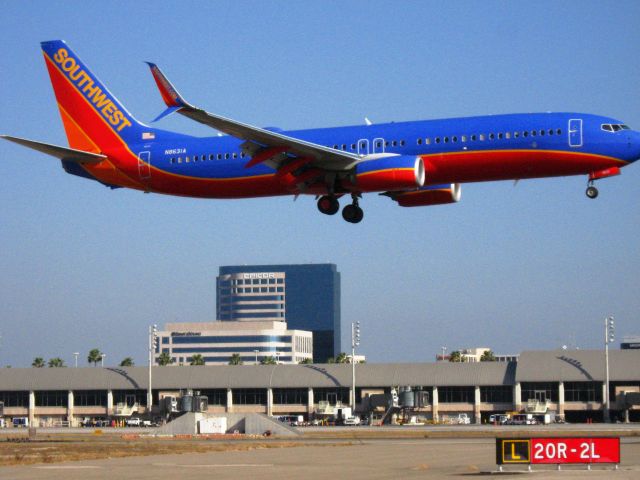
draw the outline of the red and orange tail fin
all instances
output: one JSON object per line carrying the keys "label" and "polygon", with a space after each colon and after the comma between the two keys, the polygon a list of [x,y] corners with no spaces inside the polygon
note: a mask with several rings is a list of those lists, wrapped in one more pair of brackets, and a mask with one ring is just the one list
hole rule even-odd
{"label": "red and orange tail fin", "polygon": [[63,40],[41,42],[46,63],[70,147],[85,151],[99,153],[144,141],[153,129],[137,121],[67,45]]}

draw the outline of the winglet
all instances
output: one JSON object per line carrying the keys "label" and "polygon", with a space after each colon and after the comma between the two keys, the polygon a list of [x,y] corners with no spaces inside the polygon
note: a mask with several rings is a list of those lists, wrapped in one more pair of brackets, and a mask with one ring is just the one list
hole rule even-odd
{"label": "winglet", "polygon": [[149,65],[150,69],[161,95],[163,100],[168,108],[153,121],[156,121],[184,107],[193,108],[189,103],[184,100],[171,83],[156,64],[149,62],[144,62]]}

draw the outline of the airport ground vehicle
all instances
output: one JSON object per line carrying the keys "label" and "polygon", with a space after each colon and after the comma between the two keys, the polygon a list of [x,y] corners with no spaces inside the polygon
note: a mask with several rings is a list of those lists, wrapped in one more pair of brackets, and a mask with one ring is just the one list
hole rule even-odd
{"label": "airport ground vehicle", "polygon": [[351,416],[346,418],[345,417],[344,422],[343,422],[345,426],[351,426],[360,425],[361,421],[360,417],[356,416]]}

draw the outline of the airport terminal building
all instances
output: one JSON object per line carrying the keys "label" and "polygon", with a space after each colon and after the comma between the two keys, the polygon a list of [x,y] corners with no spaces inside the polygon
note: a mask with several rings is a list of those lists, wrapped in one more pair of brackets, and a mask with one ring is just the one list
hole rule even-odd
{"label": "airport terminal building", "polygon": [[[522,410],[531,402],[542,403],[571,422],[602,421],[605,391],[604,352],[583,350],[561,351],[524,351],[517,362],[374,364],[356,364],[356,412],[363,412],[369,396],[409,387],[422,392],[425,402],[419,408],[420,415],[435,422],[445,421],[449,417],[465,412],[475,423],[485,423],[491,414]],[[209,413],[261,413],[269,415],[293,414],[313,418],[322,404],[350,404],[351,364],[311,364],[307,365],[265,365],[153,367],[153,409],[162,398],[189,389],[207,397]],[[148,367],[83,368],[8,368],[0,370],[0,414],[9,425],[14,418],[27,418],[32,426],[76,425],[88,417],[118,417],[145,413],[148,382]],[[640,392],[640,350],[612,350],[609,355],[611,409],[613,418],[640,422],[640,405],[627,403],[628,394]]]}

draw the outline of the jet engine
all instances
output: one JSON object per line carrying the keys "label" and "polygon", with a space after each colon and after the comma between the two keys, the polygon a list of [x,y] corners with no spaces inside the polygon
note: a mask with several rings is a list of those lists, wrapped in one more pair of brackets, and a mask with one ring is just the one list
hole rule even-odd
{"label": "jet engine", "polygon": [[357,190],[363,192],[373,192],[378,191],[412,189],[416,187],[423,187],[425,180],[425,173],[424,164],[422,158],[417,156],[391,156],[387,157],[363,161],[357,164],[355,168],[355,172],[352,178],[352,182]]}

